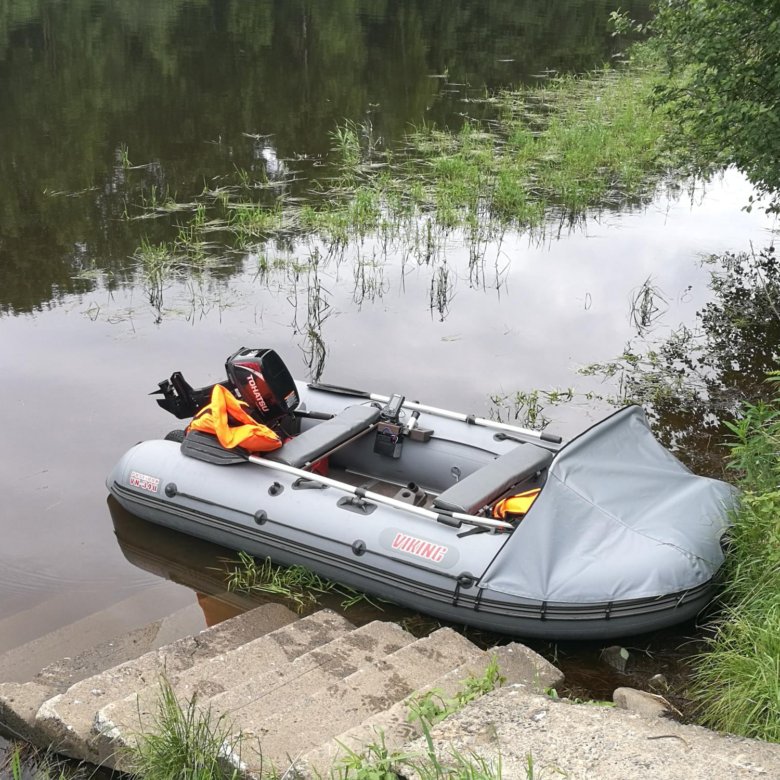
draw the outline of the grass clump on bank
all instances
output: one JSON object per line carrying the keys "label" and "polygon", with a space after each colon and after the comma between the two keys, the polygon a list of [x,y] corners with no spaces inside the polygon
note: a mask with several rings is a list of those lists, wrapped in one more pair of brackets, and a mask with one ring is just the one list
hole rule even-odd
{"label": "grass clump on bank", "polygon": [[[724,573],[723,612],[713,625],[713,636],[707,640],[707,651],[698,657],[692,693],[699,706],[702,720],[708,726],[746,736],[780,743],[780,392],[771,402],[748,405],[742,419],[729,425],[736,439],[732,447],[731,465],[740,475],[739,485],[743,492],[730,534],[729,551]],[[780,388],[780,372],[769,376],[776,388]]]}
{"label": "grass clump on bank", "polygon": [[478,677],[473,675],[464,680],[462,687],[451,697],[446,697],[440,689],[433,689],[419,696],[414,697],[410,702],[408,720],[412,722],[419,722],[424,727],[429,727],[464,708],[470,702],[500,687],[507,680],[501,673],[496,656],[492,656],[482,675]]}
{"label": "grass clump on bank", "polygon": [[237,780],[244,776],[240,767],[240,736],[233,735],[233,727],[222,718],[214,718],[209,710],[203,710],[198,706],[194,697],[184,706],[179,702],[169,682],[162,680],[154,731],[141,735],[134,748],[129,751],[133,775],[141,780],[231,780]]}

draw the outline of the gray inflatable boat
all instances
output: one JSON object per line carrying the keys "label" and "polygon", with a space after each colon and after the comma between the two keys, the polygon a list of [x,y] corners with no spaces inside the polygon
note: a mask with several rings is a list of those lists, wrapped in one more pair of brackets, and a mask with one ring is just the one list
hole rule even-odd
{"label": "gray inflatable boat", "polygon": [[[651,631],[693,618],[711,600],[714,578],[723,560],[722,540],[735,490],[723,482],[694,475],[655,440],[640,407],[625,407],[564,445],[554,436],[406,401],[327,385],[294,382],[273,350],[242,350],[228,359],[228,388],[251,405],[264,423],[294,435],[279,449],[258,456],[223,448],[212,435],[192,430],[181,440],[149,440],[136,445],[123,456],[107,479],[108,490],[124,508],[146,520],[284,565],[302,564],[320,575],[441,619],[514,636],[556,639],[617,637]],[[193,389],[177,373],[160,385],[160,405],[182,418],[192,416],[211,388]],[[540,489],[525,515],[496,517],[495,507],[503,498]]]}

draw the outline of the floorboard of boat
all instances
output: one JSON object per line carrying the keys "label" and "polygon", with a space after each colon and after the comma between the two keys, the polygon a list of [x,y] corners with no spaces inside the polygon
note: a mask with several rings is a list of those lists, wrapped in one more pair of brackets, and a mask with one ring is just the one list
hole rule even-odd
{"label": "floorboard of boat", "polygon": [[[361,487],[367,490],[392,498],[398,498],[400,493],[406,486],[391,483],[377,479],[369,475],[361,474],[354,471],[336,467],[331,467],[327,476],[357,487]],[[429,494],[425,502],[422,506],[427,507],[432,503],[432,496]]]}

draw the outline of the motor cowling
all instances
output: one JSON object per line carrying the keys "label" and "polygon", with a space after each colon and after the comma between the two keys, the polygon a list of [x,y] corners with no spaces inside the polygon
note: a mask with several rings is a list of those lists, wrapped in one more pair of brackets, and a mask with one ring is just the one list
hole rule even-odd
{"label": "motor cowling", "polygon": [[292,412],[299,404],[298,392],[294,381],[287,367],[274,350],[242,347],[227,359],[225,366],[228,379],[259,420],[267,424],[272,423]]}

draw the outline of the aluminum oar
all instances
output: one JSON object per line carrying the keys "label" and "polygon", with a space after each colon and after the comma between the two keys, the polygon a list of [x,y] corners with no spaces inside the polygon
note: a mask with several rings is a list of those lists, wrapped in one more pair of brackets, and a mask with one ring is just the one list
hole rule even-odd
{"label": "aluminum oar", "polygon": [[[560,436],[504,423],[463,413],[447,410],[410,401],[404,401],[403,408],[426,413],[478,426],[497,430],[536,439],[553,444],[561,444],[563,440]],[[307,386],[313,390],[329,392],[363,398],[383,403],[388,403],[390,397],[350,388],[322,383],[311,383]]]}

